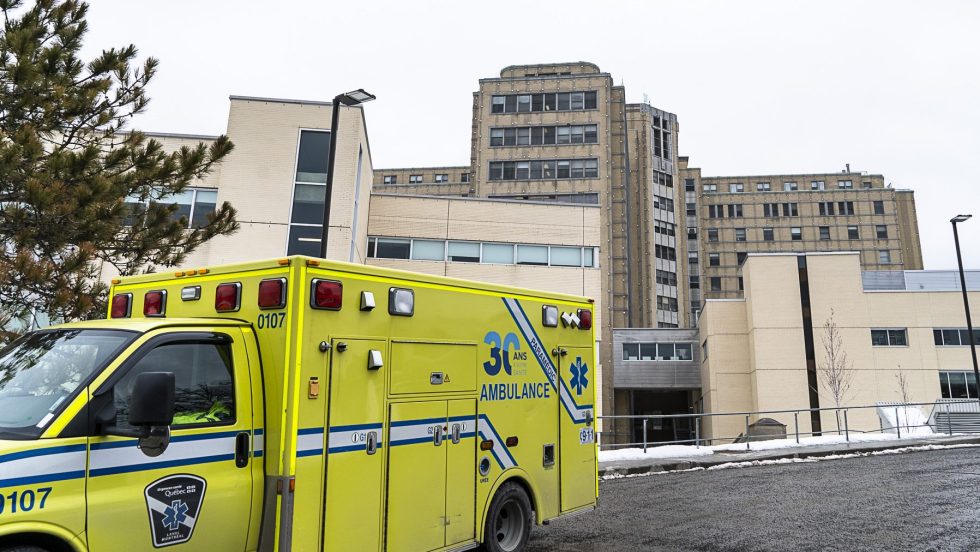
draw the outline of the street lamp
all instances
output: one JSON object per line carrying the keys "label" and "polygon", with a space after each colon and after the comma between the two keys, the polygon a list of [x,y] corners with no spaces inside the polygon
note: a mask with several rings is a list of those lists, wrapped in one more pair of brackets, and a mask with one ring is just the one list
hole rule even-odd
{"label": "street lamp", "polygon": [[333,99],[332,108],[330,145],[327,169],[327,177],[324,202],[323,221],[320,254],[320,258],[327,258],[328,235],[335,160],[339,131],[339,105],[354,106],[376,99],[376,97],[362,89],[352,91],[338,95]]}
{"label": "street lamp", "polygon": [[[978,361],[976,349],[976,337],[973,330],[964,271],[957,231],[957,223],[961,223],[966,221],[973,216],[960,214],[950,220],[953,228],[954,238],[959,270],[960,281],[963,298],[972,357],[977,390],[980,391],[980,367],[978,367]],[[980,392],[978,392],[978,400],[980,400]]]}

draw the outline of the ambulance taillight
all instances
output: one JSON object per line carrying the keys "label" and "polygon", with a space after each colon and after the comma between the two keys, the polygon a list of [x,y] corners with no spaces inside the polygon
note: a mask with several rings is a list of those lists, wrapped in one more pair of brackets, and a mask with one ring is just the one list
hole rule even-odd
{"label": "ambulance taillight", "polygon": [[241,283],[224,283],[217,286],[215,293],[215,310],[218,312],[233,312],[238,311],[240,307],[241,289]]}
{"label": "ambulance taillight", "polygon": [[258,298],[258,306],[262,309],[279,309],[284,307],[286,302],[286,294],[287,284],[285,278],[275,278],[271,279],[262,280],[259,285]]}
{"label": "ambulance taillight", "polygon": [[166,290],[155,290],[153,291],[148,291],[144,296],[143,312],[144,316],[159,317],[165,316],[166,302]]}
{"label": "ambulance taillight", "polygon": [[341,282],[327,280],[315,279],[312,282],[311,305],[314,308],[321,309],[338,310],[342,308],[343,294],[343,287]]}
{"label": "ambulance taillight", "polygon": [[579,318],[579,329],[587,330],[591,329],[592,325],[592,314],[591,310],[587,309],[578,309],[577,314]]}
{"label": "ambulance taillight", "polygon": [[114,294],[111,305],[111,318],[127,318],[131,316],[132,297],[131,293]]}

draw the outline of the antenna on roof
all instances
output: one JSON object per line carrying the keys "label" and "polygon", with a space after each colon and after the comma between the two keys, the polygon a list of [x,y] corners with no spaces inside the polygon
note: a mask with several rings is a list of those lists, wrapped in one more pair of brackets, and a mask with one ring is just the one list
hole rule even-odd
{"label": "antenna on roof", "polygon": [[850,173],[850,167],[849,163],[846,163],[845,165],[847,174],[848,173]]}
{"label": "antenna on roof", "polygon": [[647,105],[650,105],[649,97],[647,93],[643,93],[643,103]]}

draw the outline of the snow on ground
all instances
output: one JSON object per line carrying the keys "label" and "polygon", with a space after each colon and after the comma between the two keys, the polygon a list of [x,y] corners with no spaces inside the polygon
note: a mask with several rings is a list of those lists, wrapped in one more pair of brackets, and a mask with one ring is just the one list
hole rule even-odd
{"label": "snow on ground", "polygon": [[[658,459],[704,456],[712,455],[716,452],[741,452],[747,450],[744,443],[697,447],[692,445],[669,445],[649,447],[646,453],[640,448],[605,450],[599,452],[599,462],[608,462],[629,460]],[[843,444],[848,442],[848,436],[842,435],[825,435],[817,437],[801,437],[798,445],[795,438],[751,442],[748,450],[755,451],[786,449],[799,447]],[[898,437],[893,433],[853,433],[849,435],[849,443],[860,443],[890,441],[897,441]],[[924,434],[902,431],[902,439],[915,437],[920,439]]]}
{"label": "snow on ground", "polygon": [[[899,407],[885,406],[879,406],[877,411],[885,432],[896,433],[896,424],[904,438],[905,434],[920,435],[930,435],[934,433],[931,427],[928,426],[928,416],[924,414],[920,408],[915,406],[903,406]],[[896,416],[899,421],[896,423]]]}

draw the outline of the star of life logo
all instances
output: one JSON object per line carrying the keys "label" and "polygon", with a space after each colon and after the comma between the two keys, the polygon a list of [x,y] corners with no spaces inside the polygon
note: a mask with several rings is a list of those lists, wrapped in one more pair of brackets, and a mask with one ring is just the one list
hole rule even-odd
{"label": "star of life logo", "polygon": [[149,518],[153,547],[159,548],[188,542],[192,538],[194,529],[201,513],[206,489],[206,481],[198,476],[184,474],[165,477],[154,482],[147,486],[144,492]]}
{"label": "star of life logo", "polygon": [[574,363],[570,367],[570,369],[572,376],[570,383],[571,386],[575,391],[577,395],[581,396],[584,390],[588,385],[588,379],[586,375],[588,371],[587,363],[583,362],[581,357],[577,357]]}

